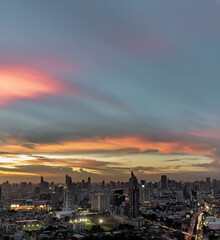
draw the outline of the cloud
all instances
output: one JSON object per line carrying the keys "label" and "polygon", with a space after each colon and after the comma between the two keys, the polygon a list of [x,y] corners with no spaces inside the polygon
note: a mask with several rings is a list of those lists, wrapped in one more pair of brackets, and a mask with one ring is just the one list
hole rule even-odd
{"label": "cloud", "polygon": [[60,168],[65,169],[69,169],[68,172],[73,169],[80,169],[103,170],[109,166],[116,166],[121,164],[111,161],[104,161],[91,159],[79,158],[68,158],[64,159],[58,158],[50,158],[42,156],[31,155],[13,154],[2,154],[0,157],[0,171],[13,172],[17,172],[24,173],[26,172],[32,174],[39,174],[42,172],[48,171],[48,173],[57,173]]}
{"label": "cloud", "polygon": [[159,150],[157,149],[147,149],[142,152],[143,153],[159,153]]}
{"label": "cloud", "polygon": [[195,158],[186,158],[174,159],[164,160],[164,162],[173,162],[188,161],[201,161],[201,159],[199,158],[193,157]]}
{"label": "cloud", "polygon": [[[123,135],[119,136],[99,137],[98,136],[89,138],[79,137],[73,140],[65,141],[59,141],[59,138],[55,143],[39,142],[26,142],[22,135],[14,139],[7,135],[3,140],[4,152],[30,153],[34,152],[39,153],[81,153],[85,152],[92,153],[109,153],[107,152],[126,154],[149,154],[153,153],[158,154],[166,154],[179,153],[183,154],[208,155],[213,148],[212,144],[208,142],[201,141],[198,137],[192,137],[183,133],[181,138],[180,134],[175,137],[171,134],[167,134],[160,136],[146,135]],[[213,153],[211,156],[214,157]]]}
{"label": "cloud", "polygon": [[81,83],[77,82],[73,82],[75,83],[72,83],[73,86],[72,91],[70,88],[70,94],[72,94],[77,97],[86,99],[94,101],[102,104],[107,105],[114,108],[127,112],[131,114],[136,115],[136,112],[121,102],[115,95],[105,94],[105,95],[96,89],[96,90],[90,88],[90,89]]}
{"label": "cloud", "polygon": [[203,168],[207,170],[207,169],[212,170],[210,169],[218,170],[220,168],[220,164],[218,163],[211,162],[211,163],[198,164],[194,164],[191,166]]}
{"label": "cloud", "polygon": [[215,148],[211,149],[209,153],[205,155],[209,158],[213,160],[209,163],[196,164],[192,165],[194,166],[206,169],[219,169],[220,167],[220,146],[219,148]]}
{"label": "cloud", "polygon": [[93,159],[75,158],[68,158],[64,159],[60,158],[51,158],[39,155],[2,154],[0,160],[0,175],[6,175],[6,174],[10,177],[14,175],[23,175],[36,176],[45,175],[49,177],[60,177],[60,175],[69,174],[75,174],[79,177],[86,176],[93,176],[97,178],[102,178],[103,175],[110,177],[113,176],[126,176],[132,170],[138,173],[153,173],[166,172],[173,171],[173,169],[179,169],[182,165],[178,165],[174,167],[170,166],[157,167],[149,166],[139,166],[135,167],[129,166],[123,166],[123,162],[98,160]]}
{"label": "cloud", "polygon": [[[2,107],[18,100],[43,100],[47,96],[67,96],[76,98],[80,99],[84,99],[100,103],[104,105],[124,111],[135,115],[136,113],[131,109],[124,104],[118,99],[114,96],[106,94],[105,95],[96,89],[96,90],[87,87],[83,84],[73,80],[69,81],[63,77],[59,76],[61,74],[56,74],[57,65],[59,65],[63,68],[70,68],[72,72],[80,70],[78,66],[74,70],[74,66],[69,65],[66,63],[61,63],[57,60],[41,60],[36,60],[39,65],[33,62],[32,67],[30,63],[21,65],[14,63],[12,64],[9,60],[8,64],[2,63],[0,61],[0,87],[1,91],[0,100],[0,107]],[[45,65],[49,65],[53,68],[45,70]],[[54,75],[58,75],[59,77],[54,77]]]}
{"label": "cloud", "polygon": [[1,91],[0,100],[0,105],[2,106],[18,99],[36,99],[46,95],[54,95],[52,94],[58,95],[61,93],[64,86],[61,82],[51,78],[45,74],[35,70],[27,68],[14,66],[7,66],[9,67],[0,66],[0,87]]}
{"label": "cloud", "polygon": [[207,139],[213,139],[220,140],[220,129],[216,128],[217,129],[208,129],[200,131],[194,131],[188,132],[188,134],[194,136],[204,138],[207,142]]}
{"label": "cloud", "polygon": [[[90,173],[99,178],[104,174],[107,176],[126,176],[132,169],[140,174],[148,173],[150,174],[169,173],[178,171],[180,172],[191,167],[195,169],[204,168],[208,168],[214,171],[214,167],[218,168],[220,152],[218,147],[218,142],[206,141],[199,136],[195,136],[187,133],[172,133],[174,134],[148,135],[123,135],[103,137],[95,137],[89,138],[77,137],[76,139],[62,142],[46,143],[26,142],[22,135],[17,139],[11,139],[7,135],[2,143],[2,147],[8,154],[1,153],[4,161],[1,167],[6,168],[0,171],[13,172],[25,172],[41,174],[41,170],[46,174],[47,168],[51,177],[53,173],[58,178],[60,173],[69,172],[73,171],[81,172],[80,168],[87,172],[86,174]],[[151,163],[149,156],[144,164],[134,167],[135,159],[141,157],[143,160],[145,155],[158,155],[158,159],[164,155],[173,155],[175,154],[186,157],[182,158],[159,160],[163,162],[171,162],[167,166],[163,164],[154,166],[154,165],[149,166],[148,159]],[[67,155],[73,155],[78,154],[84,156],[92,154],[94,159],[90,157],[76,158],[71,158]],[[196,161],[200,164],[175,164],[175,162],[185,162],[187,161]],[[122,157],[127,155],[134,159],[130,164]],[[113,157],[121,157],[120,163]],[[45,157],[52,154],[58,157]],[[207,161],[203,164],[199,163],[198,161]],[[33,168],[34,165],[38,166],[38,170]],[[212,163],[207,165],[209,158]],[[111,162],[109,159],[115,159]],[[215,142],[216,148],[213,147]],[[103,156],[103,160],[99,159]],[[194,157],[187,155],[194,155]],[[123,166],[123,160],[125,165]]]}

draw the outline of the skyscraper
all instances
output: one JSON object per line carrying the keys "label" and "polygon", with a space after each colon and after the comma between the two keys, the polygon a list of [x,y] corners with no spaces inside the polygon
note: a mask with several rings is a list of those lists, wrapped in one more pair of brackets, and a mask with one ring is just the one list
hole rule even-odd
{"label": "skyscraper", "polygon": [[134,175],[132,170],[131,172],[131,178],[129,180],[129,216],[133,218],[135,218],[139,216],[139,195],[138,182],[136,177]]}
{"label": "skyscraper", "polygon": [[206,190],[209,191],[211,190],[211,181],[210,177],[206,177]]}
{"label": "skyscraper", "polygon": [[70,211],[71,210],[70,203],[70,193],[68,189],[64,192],[64,200],[63,207],[63,211]]}
{"label": "skyscraper", "polygon": [[161,178],[160,185],[161,183],[161,189],[167,189],[167,176],[166,175],[162,175]]}
{"label": "skyscraper", "polygon": [[67,188],[71,186],[72,184],[72,180],[71,176],[66,175],[65,183]]}
{"label": "skyscraper", "polygon": [[91,177],[88,177],[88,183],[90,186],[91,182]]}
{"label": "skyscraper", "polygon": [[107,194],[97,193],[99,194],[94,194],[92,195],[91,208],[94,210],[99,210],[101,212],[109,211],[110,209],[110,199],[108,194]]}

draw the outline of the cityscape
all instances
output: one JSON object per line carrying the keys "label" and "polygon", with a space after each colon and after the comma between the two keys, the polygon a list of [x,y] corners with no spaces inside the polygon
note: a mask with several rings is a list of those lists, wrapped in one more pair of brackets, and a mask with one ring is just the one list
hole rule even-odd
{"label": "cityscape", "polygon": [[134,240],[220,240],[220,32],[220,0],[68,0],[0,0],[0,240],[108,240],[113,239]]}
{"label": "cityscape", "polygon": [[0,224],[1,222],[0,235],[1,239],[13,239],[24,240],[35,239],[37,240],[44,239],[159,239],[169,240],[171,239],[187,240],[196,239],[220,239],[220,180],[212,179],[206,177],[205,181],[183,182],[179,182],[169,179],[166,175],[162,175],[159,182],[147,182],[144,180],[138,180],[132,170],[128,182],[113,181],[109,182],[102,181],[93,183],[91,178],[77,182],[73,182],[71,176],[65,175],[65,184],[59,184],[45,181],[42,175],[38,183],[25,182],[11,184],[7,181],[1,184],[0,193]]}

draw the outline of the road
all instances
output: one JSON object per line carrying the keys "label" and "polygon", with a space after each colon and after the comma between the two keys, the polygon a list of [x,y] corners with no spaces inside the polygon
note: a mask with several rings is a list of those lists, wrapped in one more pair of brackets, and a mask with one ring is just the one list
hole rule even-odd
{"label": "road", "polygon": [[[195,240],[202,240],[203,238],[203,224],[202,215],[204,214],[203,211],[202,211],[195,213],[191,220],[188,236],[187,235],[186,240],[192,240],[193,237],[195,237]],[[195,226],[196,228],[195,236],[194,234]],[[196,224],[197,222],[197,226]]]}
{"label": "road", "polygon": [[[178,232],[176,231],[181,231],[181,233],[187,236],[189,235],[189,233],[184,231],[182,231],[178,229],[174,229],[174,228],[163,225],[160,223],[155,221],[151,221],[147,219],[145,219],[145,221],[159,227],[164,228],[168,230],[174,231]],[[195,236],[194,234],[193,236]]]}
{"label": "road", "polygon": [[203,238],[204,233],[203,230],[203,214],[205,213],[201,213],[198,217],[197,220],[197,224],[196,231],[195,240],[202,240]]}

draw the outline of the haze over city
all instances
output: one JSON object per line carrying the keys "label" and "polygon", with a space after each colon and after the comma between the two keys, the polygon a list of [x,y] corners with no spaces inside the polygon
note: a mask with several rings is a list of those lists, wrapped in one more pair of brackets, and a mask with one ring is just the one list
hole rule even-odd
{"label": "haze over city", "polygon": [[0,4],[0,163],[0,183],[7,180],[14,182],[27,181],[38,182],[42,175],[47,181],[63,182],[66,174],[70,175],[74,181],[90,178],[94,181],[127,180],[131,169],[139,179],[158,180],[162,174],[177,180],[188,180],[205,179],[205,177],[219,178],[220,160],[220,96],[219,92],[220,86],[219,58],[220,54],[220,2],[212,0],[178,1],[171,0],[141,1],[69,1],[52,1],[2,0]]}

